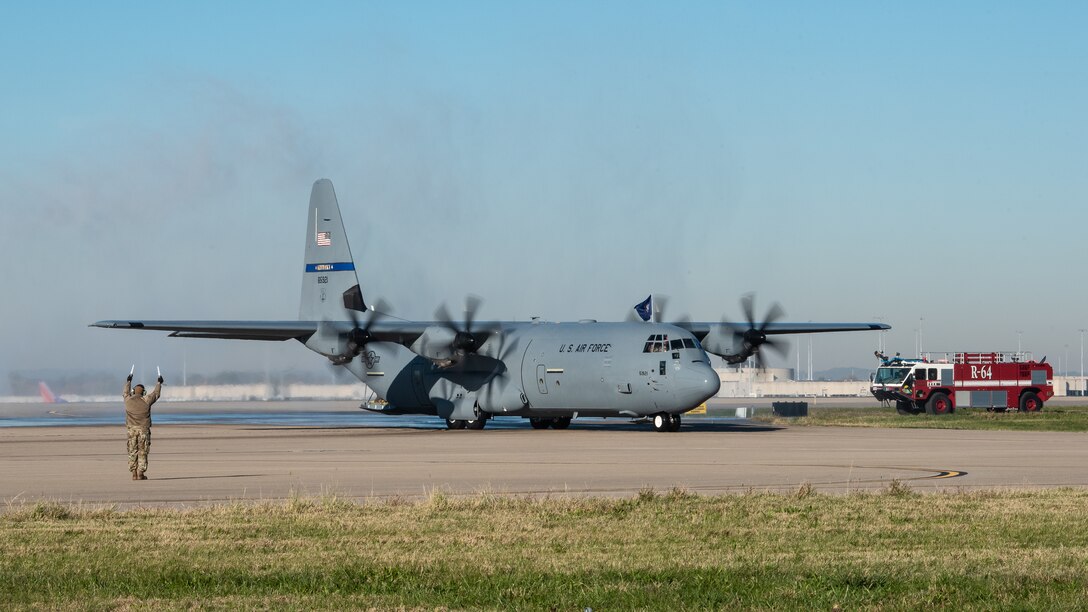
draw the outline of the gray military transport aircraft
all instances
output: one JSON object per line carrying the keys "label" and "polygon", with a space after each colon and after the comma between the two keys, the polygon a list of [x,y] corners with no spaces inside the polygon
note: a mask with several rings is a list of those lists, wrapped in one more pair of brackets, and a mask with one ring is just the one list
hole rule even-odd
{"label": "gray military transport aircraft", "polygon": [[651,322],[582,322],[570,323],[474,321],[479,299],[469,298],[464,321],[454,322],[443,305],[437,310],[434,323],[391,320],[382,301],[368,307],[362,296],[332,182],[323,178],[314,183],[310,199],[299,321],[165,321],[107,320],[94,323],[94,327],[171,331],[171,337],[280,341],[293,339],[350,371],[386,402],[374,411],[395,415],[418,414],[441,416],[450,429],[482,429],[490,418],[501,416],[527,417],[534,428],[564,429],[578,416],[650,419],[656,431],[679,431],[682,415],[716,394],[721,383],[708,358],[710,352],[734,364],[760,355],[761,346],[783,350],[769,335],[891,329],[889,325],[876,323],[780,323],[781,310],[774,304],[762,323],[754,322],[751,296],[742,299],[747,323]]}

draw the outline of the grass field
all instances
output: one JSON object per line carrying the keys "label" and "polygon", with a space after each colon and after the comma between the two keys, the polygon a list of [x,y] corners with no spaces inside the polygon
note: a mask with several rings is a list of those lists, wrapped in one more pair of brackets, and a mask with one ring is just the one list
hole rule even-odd
{"label": "grass field", "polygon": [[959,410],[949,415],[933,416],[925,414],[909,416],[899,415],[893,407],[853,408],[810,408],[808,417],[786,418],[760,414],[753,419],[762,422],[785,425],[908,428],[930,428],[953,429],[1088,432],[1088,406],[1046,406],[1043,411],[1032,413],[1010,412],[990,412],[980,409]]}
{"label": "grass field", "polygon": [[1085,609],[1088,599],[1088,490],[942,494],[917,494],[895,482],[881,494],[818,495],[805,486],[792,495],[756,494],[715,497],[645,492],[632,499],[515,499],[484,495],[462,500],[436,495],[423,502],[348,503],[335,499],[297,499],[286,503],[179,510],[153,509],[121,512],[46,504],[12,508],[0,515],[0,600],[6,608],[118,609],[218,609],[447,608],[596,610],[709,608],[818,609],[910,609],[940,607],[955,609]]}

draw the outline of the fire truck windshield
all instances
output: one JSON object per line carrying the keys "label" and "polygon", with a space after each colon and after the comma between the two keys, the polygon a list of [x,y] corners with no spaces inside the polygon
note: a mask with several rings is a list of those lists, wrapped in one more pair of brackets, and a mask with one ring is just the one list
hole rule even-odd
{"label": "fire truck windshield", "polygon": [[902,382],[908,375],[913,368],[907,367],[879,367],[873,382],[876,384],[890,384]]}

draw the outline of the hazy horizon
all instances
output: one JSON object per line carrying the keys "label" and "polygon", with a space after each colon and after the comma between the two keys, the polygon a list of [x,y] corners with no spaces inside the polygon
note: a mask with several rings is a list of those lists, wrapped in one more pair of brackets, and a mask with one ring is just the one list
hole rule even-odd
{"label": "hazy horizon", "polygon": [[[739,296],[754,290],[759,315],[778,300],[791,321],[881,321],[894,327],[884,338],[888,351],[914,354],[920,332],[923,351],[1029,350],[1064,369],[1080,369],[1081,329],[1088,327],[1084,237],[1088,221],[1088,40],[1083,33],[1088,4],[943,4],[604,3],[324,3],[314,6],[200,4],[13,5],[0,26],[6,97],[0,163],[0,252],[5,263],[0,381],[12,370],[95,367],[124,374],[133,362],[178,376],[183,364],[200,369],[323,367],[322,359],[299,344],[170,339],[164,334],[87,328],[100,319],[297,319],[307,201],[312,181],[325,176],[334,182],[366,300],[388,300],[397,316],[428,321],[441,302],[458,311],[466,293],[483,296],[482,319],[620,320],[649,292],[670,296],[668,315],[705,321],[740,320]],[[812,336],[814,369],[875,364],[876,333]],[[807,369],[807,336],[770,365]]]}

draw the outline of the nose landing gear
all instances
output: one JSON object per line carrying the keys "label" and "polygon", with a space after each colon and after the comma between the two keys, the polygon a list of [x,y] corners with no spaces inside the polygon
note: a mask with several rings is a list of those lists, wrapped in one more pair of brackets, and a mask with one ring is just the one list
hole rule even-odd
{"label": "nose landing gear", "polygon": [[676,432],[680,430],[681,422],[681,416],[678,414],[658,413],[653,416],[653,424],[655,431],[662,432]]}

